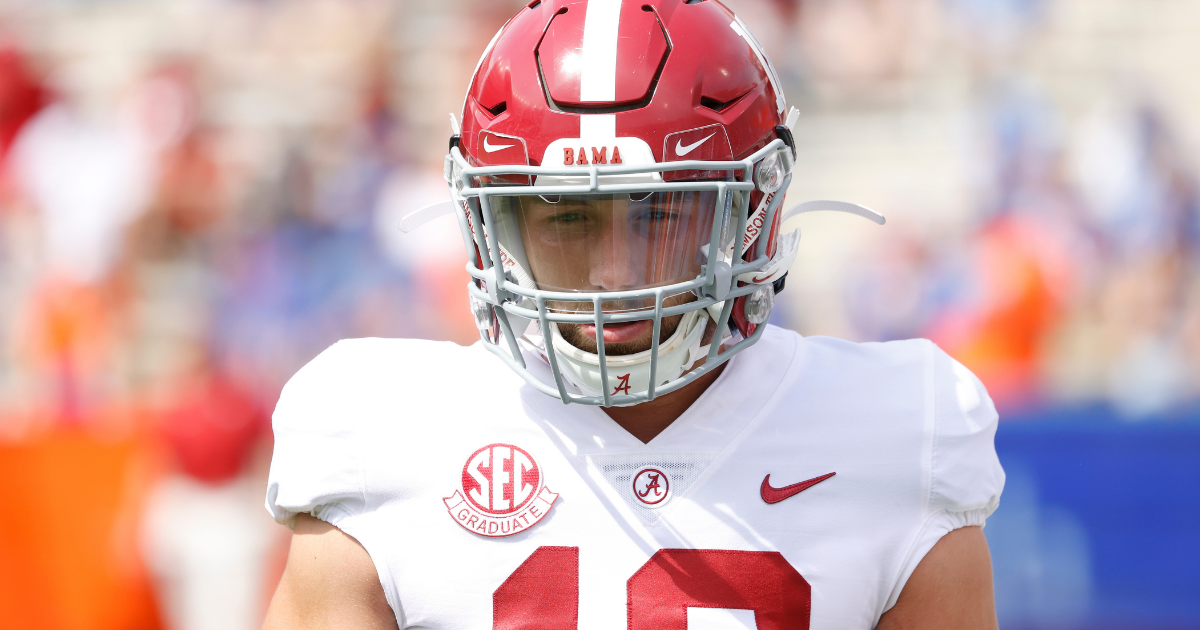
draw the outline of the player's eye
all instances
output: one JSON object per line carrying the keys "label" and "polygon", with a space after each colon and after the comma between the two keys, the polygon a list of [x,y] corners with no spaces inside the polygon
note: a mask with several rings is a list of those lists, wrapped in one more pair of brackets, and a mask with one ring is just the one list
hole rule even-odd
{"label": "player's eye", "polygon": [[551,224],[559,226],[577,226],[586,221],[586,217],[582,212],[574,211],[565,211],[553,214],[546,220]]}
{"label": "player's eye", "polygon": [[670,212],[662,210],[651,210],[642,213],[638,220],[646,222],[662,222],[667,221],[673,218],[673,214]]}
{"label": "player's eye", "polygon": [[560,242],[567,240],[573,241],[587,238],[597,227],[593,218],[587,213],[578,209],[569,208],[564,208],[545,217],[542,231],[546,233],[543,238],[548,238]]}
{"label": "player's eye", "polygon": [[662,209],[654,208],[649,208],[636,212],[631,217],[631,222],[634,228],[641,231],[654,231],[663,229],[675,224],[679,219],[677,213]]}

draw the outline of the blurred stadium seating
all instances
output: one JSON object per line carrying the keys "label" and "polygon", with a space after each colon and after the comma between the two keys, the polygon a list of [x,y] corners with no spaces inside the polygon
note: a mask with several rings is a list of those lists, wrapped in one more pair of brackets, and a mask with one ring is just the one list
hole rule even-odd
{"label": "blurred stadium seating", "polygon": [[[396,229],[400,215],[445,195],[439,171],[448,131],[446,112],[458,110],[471,70],[491,34],[524,3],[510,0],[0,0],[0,503],[11,508],[0,522],[0,628],[255,628],[281,564],[287,536],[259,507],[270,448],[266,417],[286,377],[334,340],[358,336],[414,336],[470,343],[476,334],[466,304],[456,226],[443,220],[407,236]],[[800,107],[798,173],[790,199],[839,198],[870,205],[890,218],[883,229],[840,217],[803,217],[804,243],[773,321],[808,335],[829,334],[862,341],[929,336],[982,377],[1003,413],[996,445],[1011,476],[1002,507],[989,524],[1002,628],[1200,629],[1200,490],[1200,95],[1193,66],[1200,53],[1200,3],[1180,0],[729,0],[773,56],[792,103]]]}

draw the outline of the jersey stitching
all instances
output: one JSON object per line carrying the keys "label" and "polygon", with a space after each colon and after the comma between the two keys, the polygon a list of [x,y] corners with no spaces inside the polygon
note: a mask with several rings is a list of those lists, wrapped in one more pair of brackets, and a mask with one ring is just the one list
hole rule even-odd
{"label": "jersey stitching", "polygon": [[[888,605],[894,594],[898,602],[899,593],[897,589],[902,589],[900,581],[912,561],[919,542],[923,540],[925,534],[937,517],[947,512],[944,510],[940,510],[927,516],[910,541],[902,560],[891,582],[893,586],[882,603],[883,608],[877,611],[875,618],[877,624],[879,618],[892,607]],[[913,571],[916,568],[914,564]]]}
{"label": "jersey stitching", "polygon": [[922,511],[928,514],[932,501],[933,486],[935,482],[933,461],[937,447],[937,424],[936,359],[935,344],[931,341],[925,340],[924,349],[924,374],[925,380],[924,395],[925,401],[923,423],[924,443],[922,457],[922,484],[923,502]]}
{"label": "jersey stitching", "polygon": [[[365,489],[366,484],[365,477],[365,466],[363,462],[362,445],[357,445],[355,449],[355,462],[358,469],[357,472],[359,490],[361,497],[361,509],[360,514],[373,511],[373,507],[368,502],[368,495]],[[354,432],[356,438],[361,438],[359,430]]]}
{"label": "jersey stitching", "polygon": [[[375,569],[387,602],[400,628],[404,627],[403,608],[399,602],[399,596],[391,577],[390,569],[382,553],[378,554],[372,553],[370,549],[375,547],[372,537],[364,534],[369,534],[369,528],[359,528],[354,526],[358,519],[340,503],[327,504],[321,516],[333,517],[336,513],[342,515],[338,518],[322,519],[341,530],[359,543],[367,553]],[[332,522],[338,520],[338,525]]]}
{"label": "jersey stitching", "polygon": [[[923,539],[923,535],[935,518],[946,510],[928,513],[932,500],[933,474],[933,456],[936,446],[936,351],[936,346],[932,341],[924,340],[923,357],[924,395],[925,401],[923,419],[924,440],[922,458],[922,511],[928,515],[914,535],[892,580],[892,587],[883,603],[886,608],[894,593],[898,600],[896,589],[900,586],[899,582],[911,560],[917,544]],[[877,619],[890,608],[890,607],[878,611]]]}
{"label": "jersey stitching", "polygon": [[[391,571],[383,554],[372,554],[368,549],[368,554],[376,570],[387,601],[399,626],[404,628],[403,611],[398,590],[392,579]],[[376,511],[376,506],[372,506],[369,502],[369,496],[366,490],[366,467],[363,460],[365,450],[360,442],[362,438],[362,430],[354,430],[352,434],[356,443],[354,450],[354,459],[357,470],[357,479],[361,498],[360,509],[353,516],[372,513]],[[367,551],[367,543],[359,538],[359,542]]]}

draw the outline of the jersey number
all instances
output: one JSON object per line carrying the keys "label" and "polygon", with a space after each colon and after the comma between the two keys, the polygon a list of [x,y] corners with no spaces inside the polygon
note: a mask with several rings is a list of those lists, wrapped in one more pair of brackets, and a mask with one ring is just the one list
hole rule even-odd
{"label": "jersey number", "polygon": [[[691,607],[753,610],[758,630],[809,630],[810,584],[777,552],[680,549],[663,549],[654,554],[627,582],[628,630],[687,630],[687,609]],[[579,547],[541,546],[493,592],[493,630],[577,630],[579,582]]]}

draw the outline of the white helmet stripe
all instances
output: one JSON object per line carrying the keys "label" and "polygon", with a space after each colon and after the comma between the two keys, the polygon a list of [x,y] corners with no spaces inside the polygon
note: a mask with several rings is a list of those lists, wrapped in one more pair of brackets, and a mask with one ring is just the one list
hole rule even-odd
{"label": "white helmet stripe", "polygon": [[615,100],[616,68],[618,33],[622,0],[589,0],[586,11],[582,44],[580,84],[580,101],[609,102]]}
{"label": "white helmet stripe", "polygon": [[782,114],[786,105],[780,80],[772,64],[765,54],[761,45],[741,20],[735,16],[734,21],[730,23],[730,27],[740,36],[747,41],[765,72],[775,92],[778,112]]}
{"label": "white helmet stripe", "polygon": [[580,139],[589,142],[593,145],[605,145],[612,144],[616,137],[616,114],[611,114],[580,115]]}

